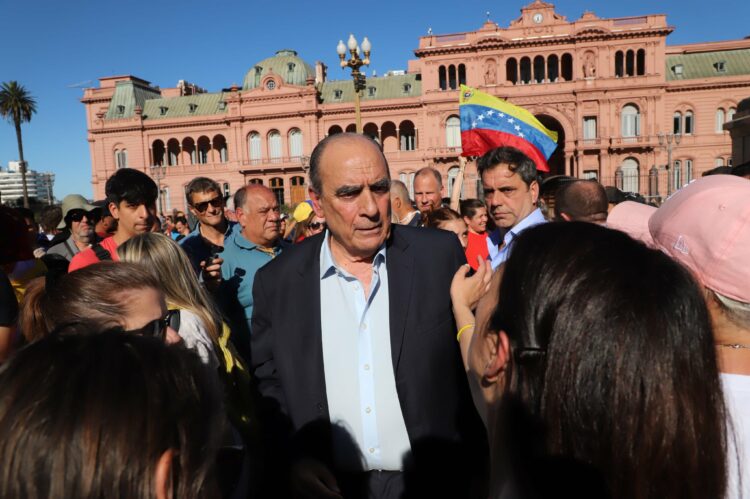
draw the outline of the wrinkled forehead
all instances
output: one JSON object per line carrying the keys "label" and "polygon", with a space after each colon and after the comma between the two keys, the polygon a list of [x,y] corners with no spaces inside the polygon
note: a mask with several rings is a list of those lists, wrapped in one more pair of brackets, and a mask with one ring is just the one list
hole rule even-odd
{"label": "wrinkled forehead", "polygon": [[321,182],[324,188],[330,187],[335,188],[341,185],[357,185],[374,181],[389,177],[387,163],[383,154],[375,143],[369,139],[352,137],[339,140],[328,145],[324,150],[320,159],[320,174]]}
{"label": "wrinkled forehead", "polygon": [[516,167],[505,163],[500,163],[486,170],[482,174],[482,182],[486,185],[498,186],[499,185],[510,185],[524,182],[519,174],[512,170]]}

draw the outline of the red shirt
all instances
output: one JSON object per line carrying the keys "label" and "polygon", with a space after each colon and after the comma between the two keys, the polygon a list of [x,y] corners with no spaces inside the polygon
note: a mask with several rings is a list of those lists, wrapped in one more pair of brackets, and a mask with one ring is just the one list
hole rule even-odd
{"label": "red shirt", "polygon": [[477,261],[477,255],[480,255],[485,261],[489,256],[489,252],[487,242],[488,233],[478,234],[469,230],[468,235],[468,241],[466,251],[466,255],[467,261],[472,268],[472,269],[477,270],[478,266]]}
{"label": "red shirt", "polygon": [[[98,262],[100,261],[96,254],[92,248],[87,248],[74,256],[69,265],[68,271],[71,272]],[[99,243],[104,249],[108,251],[111,256],[113,261],[119,261],[119,258],[117,254],[117,243],[114,241],[114,237],[110,236]]]}

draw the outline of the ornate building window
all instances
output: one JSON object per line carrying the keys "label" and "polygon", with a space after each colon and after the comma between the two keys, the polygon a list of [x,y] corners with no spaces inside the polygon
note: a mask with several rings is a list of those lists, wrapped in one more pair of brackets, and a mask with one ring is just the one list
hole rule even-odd
{"label": "ornate building window", "polygon": [[736,112],[736,108],[732,107],[730,107],[727,113],[727,116],[726,121],[732,121],[734,118]]}
{"label": "ornate building window", "polygon": [[529,84],[532,78],[531,61],[529,57],[523,57],[520,61],[520,82],[523,84]]}
{"label": "ornate building window", "polygon": [[276,198],[279,205],[284,205],[284,182],[282,178],[276,177],[270,179],[270,187],[273,193]]}
{"label": "ornate building window", "polygon": [[440,90],[446,90],[447,88],[447,78],[446,67],[441,65],[438,72],[439,74],[439,86]]}
{"label": "ornate building window", "polygon": [[624,56],[622,51],[617,51],[615,55],[615,77],[624,77]]}
{"label": "ornate building window", "polygon": [[464,64],[459,64],[458,67],[458,81],[459,85],[464,84],[462,85],[466,85],[466,69]]}
{"label": "ornate building window", "polygon": [[673,114],[673,133],[676,134],[681,134],[682,132],[682,114],[678,111]]}
{"label": "ornate building window", "polygon": [[248,149],[249,157],[251,164],[256,164],[260,162],[262,158],[261,145],[261,137],[258,132],[252,131],[248,136]]}
{"label": "ornate building window", "polygon": [[675,160],[673,166],[672,178],[673,180],[673,186],[672,184],[673,191],[679,190],[683,186],[682,181],[682,162],[679,160]]}
{"label": "ornate building window", "polygon": [[[453,190],[454,185],[460,171],[459,166],[453,166],[448,169],[447,190],[447,194],[449,197],[452,196]],[[461,185],[461,190],[460,194],[459,199],[464,199],[464,193],[465,183]]]}
{"label": "ornate building window", "polygon": [[115,154],[115,158],[116,168],[127,168],[128,166],[127,153],[127,149],[117,150],[117,148],[114,152]]}
{"label": "ornate building window", "polygon": [[636,56],[636,75],[646,75],[645,65],[646,67],[646,53],[644,49],[638,49]]}
{"label": "ornate building window", "polygon": [[461,147],[460,126],[460,118],[454,115],[449,117],[446,121],[446,143],[447,147]]}
{"label": "ornate building window", "polygon": [[631,157],[624,160],[621,166],[622,176],[622,190],[625,192],[639,193],[639,164],[637,160]]}
{"label": "ornate building window", "polygon": [[282,155],[282,142],[280,133],[276,130],[272,130],[268,135],[268,151],[269,157],[272,163],[277,163],[281,161]]}
{"label": "ornate building window", "polygon": [[562,77],[564,81],[573,81],[573,58],[570,53],[564,53],[561,59],[561,71]]}
{"label": "ornate building window", "polygon": [[690,183],[693,179],[693,174],[694,176],[693,169],[693,162],[691,159],[687,159],[686,161],[685,159],[685,182],[686,184]]}
{"label": "ornate building window", "polygon": [[289,154],[290,158],[300,158],[303,154],[303,136],[301,130],[297,128],[293,128],[289,133]]}
{"label": "ornate building window", "polygon": [[723,108],[718,108],[715,115],[715,133],[723,133],[723,127],[725,120],[725,112]]}
{"label": "ornate building window", "polygon": [[399,143],[400,150],[405,151],[412,151],[416,149],[416,134],[415,127],[413,122],[409,120],[405,120],[399,124],[400,145]]}
{"label": "ornate building window", "polygon": [[584,140],[592,140],[597,138],[597,117],[584,117],[583,122],[583,136]]}
{"label": "ornate building window", "polygon": [[533,63],[533,77],[535,83],[544,83],[546,75],[545,74],[545,60],[543,56],[539,55],[534,58]]}
{"label": "ornate building window", "polygon": [[511,57],[506,62],[506,80],[514,84],[514,85],[518,83],[518,63],[516,59]]}
{"label": "ornate building window", "polygon": [[638,107],[633,104],[628,104],[623,107],[621,115],[621,137],[636,137],[640,135],[640,113]]}
{"label": "ornate building window", "polygon": [[694,116],[692,111],[686,111],[684,119],[684,134],[689,135],[694,134]]}
{"label": "ornate building window", "polygon": [[415,172],[401,172],[399,175],[399,180],[406,186],[409,193],[410,198],[414,198],[413,187],[413,183]]}

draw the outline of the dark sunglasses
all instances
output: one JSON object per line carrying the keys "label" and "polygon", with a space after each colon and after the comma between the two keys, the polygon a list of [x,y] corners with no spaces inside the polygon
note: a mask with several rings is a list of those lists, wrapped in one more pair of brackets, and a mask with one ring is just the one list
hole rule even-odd
{"label": "dark sunglasses", "polygon": [[84,217],[85,216],[89,222],[94,222],[99,219],[91,212],[87,212],[83,210],[75,210],[68,213],[67,218],[72,222],[81,222]]}
{"label": "dark sunglasses", "polygon": [[169,310],[164,318],[152,320],[140,328],[131,330],[123,331],[127,333],[156,338],[164,341],[166,338],[166,332],[168,327],[170,327],[174,317],[178,314],[179,310]]}
{"label": "dark sunglasses", "polygon": [[224,206],[224,200],[222,196],[218,196],[206,201],[202,202],[192,205],[194,209],[200,213],[206,212],[209,204],[215,208],[220,208]]}
{"label": "dark sunglasses", "polygon": [[314,222],[309,224],[309,227],[314,230],[317,230],[321,228],[325,229],[326,227],[326,222]]}

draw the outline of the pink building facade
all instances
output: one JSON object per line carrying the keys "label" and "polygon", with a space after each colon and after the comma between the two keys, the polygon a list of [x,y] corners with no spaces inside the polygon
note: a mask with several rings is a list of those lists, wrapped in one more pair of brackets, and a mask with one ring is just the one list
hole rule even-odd
{"label": "pink building facade", "polygon": [[[420,37],[407,71],[368,78],[361,105],[364,131],[382,143],[393,177],[402,179],[410,188],[415,170],[431,165],[443,173],[446,197],[459,168],[460,124],[458,117],[458,88],[461,82],[527,108],[560,136],[558,149],[549,162],[553,173],[595,179],[657,200],[716,166],[732,163],[731,139],[723,124],[733,119],[738,103],[750,94],[750,39],[672,46],[665,43],[672,28],[662,14],[602,20],[589,11],[573,22],[556,12],[553,5],[538,0],[522,8],[520,17],[504,28],[488,20],[478,31]],[[181,80],[176,88],[160,89],[135,76],[101,77],[99,87],[84,91],[95,198],[104,198],[104,181],[119,167],[137,168],[157,176],[162,190],[162,211],[185,210],[184,186],[195,176],[209,176],[221,184],[228,195],[250,181],[269,185],[283,204],[293,205],[306,198],[306,175],[310,153],[318,141],[330,134],[354,130],[354,94],[351,80],[328,80],[323,64],[309,65],[292,50],[283,50],[249,68],[242,85],[211,93]],[[475,197],[480,189],[474,161],[468,162],[462,196]],[[671,162],[668,166],[667,138],[669,134],[680,137],[672,140]]]}

